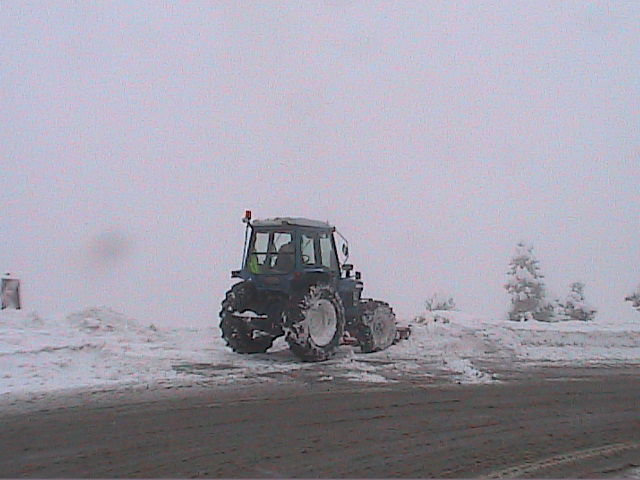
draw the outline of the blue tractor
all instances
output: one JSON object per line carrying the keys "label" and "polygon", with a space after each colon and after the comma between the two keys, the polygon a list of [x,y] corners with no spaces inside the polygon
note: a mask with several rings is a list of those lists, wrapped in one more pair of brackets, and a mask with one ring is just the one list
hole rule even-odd
{"label": "blue tractor", "polygon": [[247,224],[242,269],[232,272],[232,277],[240,279],[226,294],[220,314],[220,326],[224,340],[235,352],[247,354],[267,352],[277,337],[284,336],[292,352],[303,361],[323,361],[332,357],[345,338],[358,345],[363,353],[382,350],[394,343],[398,334],[394,314],[388,303],[361,298],[363,285],[359,271],[352,275],[353,265],[339,262],[334,232],[343,239],[342,252],[348,259],[348,244],[332,225],[320,221],[290,217],[251,221],[251,212],[247,211],[243,220]]}

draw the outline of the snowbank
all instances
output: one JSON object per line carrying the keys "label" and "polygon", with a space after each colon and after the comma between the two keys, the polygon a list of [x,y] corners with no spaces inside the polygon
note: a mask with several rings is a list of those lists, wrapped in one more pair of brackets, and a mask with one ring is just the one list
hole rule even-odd
{"label": "snowbank", "polygon": [[566,321],[554,323],[534,321],[516,322],[467,314],[455,311],[437,311],[423,313],[424,325],[431,325],[434,338],[446,339],[470,334],[485,339],[495,347],[504,353],[511,352],[516,359],[523,361],[551,361],[581,364],[588,363],[625,362],[636,363],[640,362],[640,322]]}
{"label": "snowbank", "polygon": [[117,386],[192,383],[205,379],[211,384],[224,385],[245,381],[265,381],[268,375],[288,374],[310,366],[297,361],[281,342],[264,355],[246,356],[234,354],[226,347],[217,327],[201,329],[191,328],[161,329],[152,325],[146,326],[106,307],[101,307],[56,317],[42,317],[32,312],[9,310],[0,311],[0,394],[20,394],[78,388],[99,389]]}
{"label": "snowbank", "polygon": [[65,316],[45,317],[23,311],[0,310],[0,395],[46,392],[72,388],[95,389],[127,385],[195,383],[204,382],[207,386],[263,381],[330,381],[337,380],[382,383],[409,379],[426,382],[435,377],[466,383],[485,383],[495,381],[494,366],[551,361],[570,364],[601,363],[640,363],[640,323],[623,324],[592,322],[574,322],[551,323],[531,322],[517,323],[453,311],[426,312],[421,322],[414,324],[411,338],[380,352],[364,355],[348,346],[342,347],[333,360],[319,364],[299,362],[289,351],[283,339],[278,339],[268,353],[248,356],[235,354],[226,347],[217,327],[205,328],[158,329],[152,325],[146,326],[107,308],[91,308]]}
{"label": "snowbank", "polygon": [[157,378],[159,374],[166,375],[170,366],[165,357],[166,339],[154,326],[145,327],[107,308],[92,308],[60,318],[42,318],[35,313],[5,310],[0,313],[0,392],[45,391],[72,388],[148,381]]}

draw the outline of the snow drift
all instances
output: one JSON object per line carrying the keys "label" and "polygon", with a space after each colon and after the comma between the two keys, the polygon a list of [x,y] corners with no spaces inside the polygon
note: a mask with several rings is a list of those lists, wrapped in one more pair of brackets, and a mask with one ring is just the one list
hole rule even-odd
{"label": "snow drift", "polygon": [[288,350],[281,338],[268,353],[248,356],[233,353],[224,344],[217,327],[162,329],[143,324],[104,307],[89,309],[63,316],[44,317],[24,311],[6,310],[0,312],[0,395],[19,393],[44,392],[73,388],[114,388],[128,385],[194,383],[203,381],[210,385],[258,381],[284,381],[302,378],[312,381],[330,381],[341,379],[346,381],[389,382],[410,378],[419,380],[440,376],[467,383],[496,381],[492,365],[529,364],[552,362],[569,364],[608,363],[640,363],[640,322],[624,324],[572,321],[557,323],[535,322],[512,322],[452,311],[425,312],[414,325],[411,338],[380,352],[365,355],[347,346],[342,347],[336,357],[328,362],[313,364],[299,362]]}

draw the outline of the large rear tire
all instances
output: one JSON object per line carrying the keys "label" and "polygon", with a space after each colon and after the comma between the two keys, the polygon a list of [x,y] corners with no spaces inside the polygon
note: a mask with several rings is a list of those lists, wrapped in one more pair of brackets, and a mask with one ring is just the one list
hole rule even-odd
{"label": "large rear tire", "polygon": [[340,297],[333,286],[326,284],[318,284],[309,286],[307,291],[294,298],[286,310],[285,315],[285,322],[286,340],[292,352],[303,361],[316,362],[328,360],[333,356],[339,347],[344,332],[345,320],[344,308]]}
{"label": "large rear tire", "polygon": [[394,343],[396,336],[396,326],[395,315],[391,307],[386,303],[373,300],[365,300],[361,305],[361,314],[360,321],[357,323],[356,334],[362,353],[370,353],[386,349]]}
{"label": "large rear tire", "polygon": [[251,310],[253,300],[256,293],[253,285],[247,282],[240,282],[232,287],[227,293],[220,312],[220,328],[222,332],[222,337],[233,351],[243,354],[264,353],[272,346],[275,336],[269,334],[252,328],[241,318],[237,314],[243,313]]}

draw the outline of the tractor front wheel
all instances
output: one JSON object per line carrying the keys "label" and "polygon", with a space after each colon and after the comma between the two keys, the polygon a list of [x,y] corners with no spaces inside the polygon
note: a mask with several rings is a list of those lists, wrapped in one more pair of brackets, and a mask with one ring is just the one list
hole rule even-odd
{"label": "tractor front wheel", "polygon": [[392,345],[396,337],[396,327],[395,314],[389,305],[383,302],[372,300],[367,300],[362,302],[360,320],[357,325],[356,334],[362,353],[368,353],[383,350]]}
{"label": "tractor front wheel", "polygon": [[333,286],[326,284],[310,285],[308,290],[295,297],[285,311],[285,323],[286,339],[292,352],[303,361],[317,362],[327,360],[333,356],[337,350],[343,335],[345,322],[344,308],[340,297]]}

